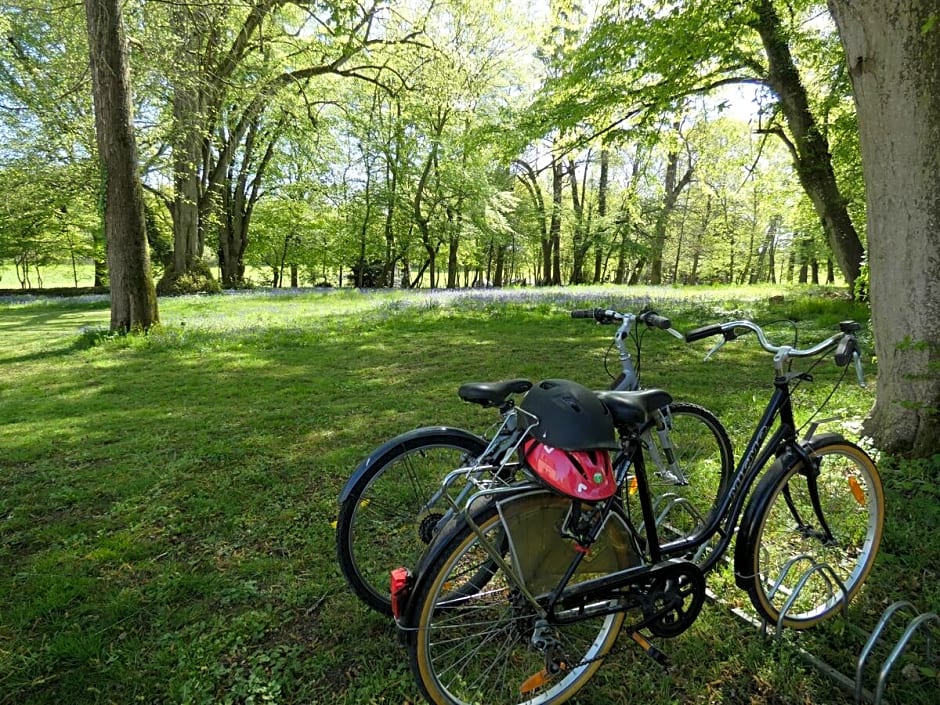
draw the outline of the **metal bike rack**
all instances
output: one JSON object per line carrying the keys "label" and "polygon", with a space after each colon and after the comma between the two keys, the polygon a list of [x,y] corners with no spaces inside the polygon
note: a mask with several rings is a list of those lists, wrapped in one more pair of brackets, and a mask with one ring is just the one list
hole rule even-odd
{"label": "metal bike rack", "polygon": [[[911,602],[899,601],[890,605],[882,614],[875,628],[869,633],[856,661],[855,677],[851,678],[797,644],[793,644],[802,659],[821,673],[854,695],[855,705],[881,705],[892,670],[915,636],[922,632],[926,639],[926,660],[931,661],[937,657],[934,652],[933,635],[940,632],[940,616],[933,612],[918,612]],[[783,622],[811,578],[818,574],[826,581],[831,597],[837,597],[843,602],[843,612],[847,611],[846,591],[843,583],[828,564],[817,562],[811,555],[801,555],[793,558],[784,565],[769,594],[771,596],[782,589],[783,583],[794,567],[804,563],[809,563],[784,604],[774,629],[773,638],[779,639],[783,631]],[[864,688],[864,678],[867,664],[876,646],[881,642],[890,623],[902,614],[908,615],[909,621],[901,636],[893,643],[888,654],[881,663],[874,691]],[[767,620],[759,620],[739,609],[733,608],[732,613],[757,628],[762,635],[770,634]],[[865,635],[864,630],[859,630],[860,634]]]}
{"label": "metal bike rack", "polygon": [[882,614],[881,618],[866,643],[857,661],[855,684],[855,704],[860,705],[863,699],[863,678],[867,660],[889,623],[896,615],[907,612],[915,615],[908,623],[901,637],[895,643],[889,654],[881,664],[874,694],[871,701],[874,705],[880,705],[890,675],[899,658],[907,648],[914,636],[920,631],[924,631],[927,642],[927,659],[933,658],[933,634],[940,626],[940,618],[936,613],[930,612],[919,613],[909,601],[898,601],[889,606]]}
{"label": "metal bike rack", "polygon": [[[810,562],[810,567],[803,572],[792,591],[788,596],[781,610],[776,624],[775,637],[779,637],[782,631],[785,618],[809,581],[814,575],[818,574],[825,580],[831,598],[838,598],[842,603],[843,613],[847,612],[848,603],[845,586],[828,563],[818,563],[813,557],[806,554],[802,554],[791,559],[785,564],[773,586],[768,594],[768,598],[772,598],[781,588],[782,584],[794,566],[803,562]],[[834,586],[840,591],[838,595],[833,591]],[[766,634],[766,625],[763,630]]]}

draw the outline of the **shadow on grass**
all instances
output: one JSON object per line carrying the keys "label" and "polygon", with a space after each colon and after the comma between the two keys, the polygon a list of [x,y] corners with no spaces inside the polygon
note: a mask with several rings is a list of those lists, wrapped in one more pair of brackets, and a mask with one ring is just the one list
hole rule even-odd
{"label": "shadow on grass", "polygon": [[[602,362],[612,329],[578,325],[563,317],[526,313],[447,316],[438,313],[325,317],[301,326],[242,323],[225,331],[170,324],[149,337],[118,339],[76,332],[75,319],[61,311],[32,311],[10,328],[40,350],[16,356],[16,343],[0,344],[5,381],[0,388],[0,621],[0,680],[5,690],[0,703],[97,702],[201,703],[278,701],[284,703],[414,701],[416,690],[389,621],[369,613],[347,590],[336,566],[333,528],[338,492],[356,464],[382,441],[409,428],[436,423],[485,430],[496,416],[460,401],[455,392],[461,382],[516,377],[569,377],[599,388],[607,384]],[[769,360],[729,349],[726,365],[703,368],[698,352],[652,336],[643,360],[652,384],[665,383],[684,399],[731,407],[766,390]],[[699,669],[669,696],[660,672],[618,656],[618,664],[641,677],[622,678],[617,670],[603,669],[593,694],[599,701],[648,699],[652,691],[687,702],[705,702],[714,683],[733,671],[742,703],[754,678],[740,666],[738,642],[703,656],[701,643],[717,640],[727,625],[720,625],[670,644],[671,655]],[[736,397],[716,381],[734,374]],[[777,668],[772,653],[765,660],[752,668]],[[52,339],[54,346],[46,351],[36,342]]]}

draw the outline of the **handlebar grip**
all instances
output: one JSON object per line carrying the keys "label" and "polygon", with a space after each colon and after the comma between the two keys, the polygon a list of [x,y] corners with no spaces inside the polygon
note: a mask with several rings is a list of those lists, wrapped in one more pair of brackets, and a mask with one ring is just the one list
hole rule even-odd
{"label": "handlebar grip", "polygon": [[716,335],[723,334],[722,324],[711,324],[694,329],[686,333],[685,338],[686,342],[689,343]]}
{"label": "handlebar grip", "polygon": [[651,311],[640,315],[640,319],[648,325],[654,327],[664,330],[671,328],[671,323],[670,319]]}
{"label": "handlebar grip", "polygon": [[586,318],[595,319],[595,309],[581,309],[577,310],[572,310],[570,316],[575,319],[582,318]]}

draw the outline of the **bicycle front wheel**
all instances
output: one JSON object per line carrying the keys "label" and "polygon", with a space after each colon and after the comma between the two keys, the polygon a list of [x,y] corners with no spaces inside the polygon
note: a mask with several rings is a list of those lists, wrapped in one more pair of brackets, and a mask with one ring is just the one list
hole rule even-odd
{"label": "bicycle front wheel", "polygon": [[[799,460],[766,477],[754,494],[755,507],[748,509],[736,549],[736,571],[758,613],[770,623],[798,629],[811,627],[834,615],[855,596],[869,574],[876,557],[883,531],[885,504],[881,480],[874,462],[862,449],[835,435],[823,440],[811,441],[808,448],[811,465],[808,469]],[[748,516],[754,520],[747,526]]]}
{"label": "bicycle front wheel", "polygon": [[433,536],[434,528],[447,510],[447,506],[426,507],[427,503],[450,471],[468,464],[485,450],[487,443],[481,438],[457,429],[428,428],[408,433],[391,441],[374,453],[375,458],[343,497],[336,525],[336,542],[339,565],[348,584],[361,600],[380,613],[391,615],[391,601],[389,591],[389,570],[401,565],[414,566]]}
{"label": "bicycle front wheel", "polygon": [[[595,617],[569,625],[545,625],[522,593],[514,577],[497,566],[485,548],[484,541],[493,546],[503,545],[505,534],[494,505],[489,507],[476,517],[483,540],[466,525],[456,532],[427,571],[429,577],[410,599],[416,600],[417,622],[410,650],[411,667],[427,700],[438,705],[558,704],[570,698],[591,678],[614,643],[624,620],[623,613]],[[547,674],[546,651],[558,668],[554,675]],[[489,579],[483,585],[476,578],[485,571]]]}
{"label": "bicycle front wheel", "polygon": [[[660,541],[664,542],[688,537],[706,525],[711,518],[719,499],[727,489],[733,472],[733,450],[728,434],[716,416],[704,407],[686,402],[675,402],[658,411],[657,425],[650,429],[645,445],[645,461]],[[704,558],[704,549],[697,558]]]}

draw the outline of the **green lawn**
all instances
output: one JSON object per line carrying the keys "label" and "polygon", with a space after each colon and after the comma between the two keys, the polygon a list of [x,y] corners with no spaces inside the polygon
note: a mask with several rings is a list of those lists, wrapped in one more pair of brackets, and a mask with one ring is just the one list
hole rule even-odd
{"label": "green lawn", "polygon": [[[266,293],[160,300],[161,327],[142,338],[112,338],[104,334],[109,315],[106,301],[0,301],[0,703],[412,703],[418,695],[390,622],[362,607],[346,589],[335,562],[332,525],[338,492],[355,465],[382,440],[412,427],[440,422],[484,431],[494,414],[459,402],[455,391],[462,381],[516,377],[569,377],[598,388],[606,384],[603,359],[612,330],[568,318],[567,309],[595,305],[640,306],[624,296],[648,297],[679,329],[748,314],[763,322],[789,317],[800,319],[800,342],[820,339],[842,318],[867,319],[867,311],[839,298],[785,292],[784,303],[769,304],[770,289],[752,292],[570,289],[545,292],[518,290],[511,296],[365,294],[349,291],[272,296]],[[882,558],[850,617],[795,639],[772,643],[731,615],[727,605],[708,605],[692,629],[672,641],[659,643],[676,665],[669,675],[621,638],[623,652],[613,656],[575,702],[722,703],[848,703],[852,698],[803,665],[796,648],[805,647],[852,675],[860,642],[857,629],[870,629],[885,605],[900,597],[937,611],[940,513],[937,464],[884,465],[889,512]],[[713,362],[701,363],[708,343],[687,346],[653,331],[644,342],[644,383],[708,406],[723,418],[739,450],[770,386],[771,360],[752,341],[726,345]],[[889,701],[911,703],[940,687],[935,665],[920,659],[891,678]],[[820,416],[859,417],[871,406],[873,392],[846,382]],[[816,370],[817,383],[803,388],[806,408],[827,396],[837,375],[831,363]],[[744,605],[727,575],[713,575],[709,584],[726,600]]]}

